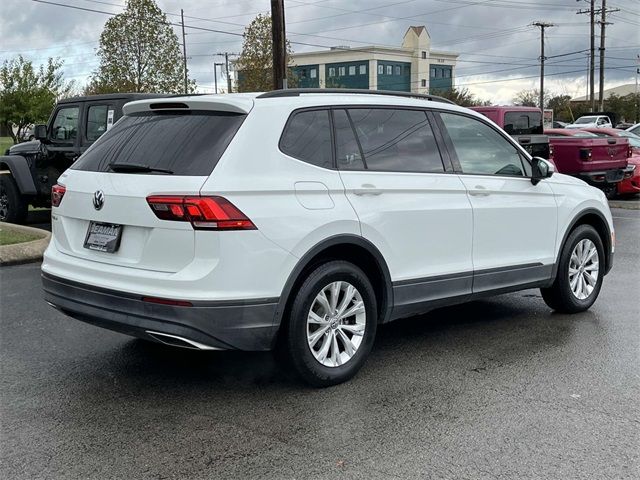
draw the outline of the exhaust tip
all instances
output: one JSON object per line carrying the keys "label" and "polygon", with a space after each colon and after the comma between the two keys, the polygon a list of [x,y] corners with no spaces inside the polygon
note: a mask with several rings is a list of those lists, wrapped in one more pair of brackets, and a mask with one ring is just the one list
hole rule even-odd
{"label": "exhaust tip", "polygon": [[182,337],[164,333],[152,331],[146,331],[146,333],[159,342],[171,346],[199,350],[223,350],[222,348],[214,347]]}

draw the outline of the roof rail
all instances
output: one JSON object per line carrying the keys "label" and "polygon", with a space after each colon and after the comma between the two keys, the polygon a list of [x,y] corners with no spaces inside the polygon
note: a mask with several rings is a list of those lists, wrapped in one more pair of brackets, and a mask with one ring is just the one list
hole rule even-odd
{"label": "roof rail", "polygon": [[436,102],[447,103],[455,105],[455,103],[448,99],[436,95],[420,94],[408,92],[381,90],[353,89],[332,88],[294,88],[290,89],[276,90],[264,93],[255,98],[278,98],[299,96],[303,94],[358,94],[379,95],[394,96],[408,98],[422,99]]}

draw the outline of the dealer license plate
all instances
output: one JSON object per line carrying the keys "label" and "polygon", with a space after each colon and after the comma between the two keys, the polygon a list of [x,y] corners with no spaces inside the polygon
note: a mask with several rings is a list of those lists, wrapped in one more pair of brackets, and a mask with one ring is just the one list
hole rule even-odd
{"label": "dealer license plate", "polygon": [[109,253],[113,253],[118,250],[120,243],[122,231],[122,225],[96,222],[91,221],[88,230],[83,247],[93,250]]}

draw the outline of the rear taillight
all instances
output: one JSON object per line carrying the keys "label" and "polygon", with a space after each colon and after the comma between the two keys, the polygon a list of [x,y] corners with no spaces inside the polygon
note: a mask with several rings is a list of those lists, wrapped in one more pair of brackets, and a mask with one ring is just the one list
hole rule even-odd
{"label": "rear taillight", "polygon": [[57,184],[52,187],[51,192],[51,201],[52,207],[58,207],[60,204],[66,191],[66,187],[59,184]]}
{"label": "rear taillight", "polygon": [[552,160],[554,157],[554,148],[552,144],[550,144],[549,147],[549,160]]}
{"label": "rear taillight", "polygon": [[241,211],[225,198],[217,196],[173,196],[155,195],[147,197],[147,201],[157,217],[163,220],[190,222],[194,229],[217,230],[253,230],[257,228]]}
{"label": "rear taillight", "polygon": [[591,161],[592,159],[592,152],[590,148],[581,148],[579,152],[580,158],[581,160],[586,161]]}

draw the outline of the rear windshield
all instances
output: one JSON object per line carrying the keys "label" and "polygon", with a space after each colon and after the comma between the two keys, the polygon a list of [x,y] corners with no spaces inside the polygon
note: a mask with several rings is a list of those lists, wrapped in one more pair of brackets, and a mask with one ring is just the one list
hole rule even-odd
{"label": "rear windshield", "polygon": [[597,117],[580,117],[573,123],[576,124],[583,124],[596,123],[597,119]]}
{"label": "rear windshield", "polygon": [[542,113],[533,111],[531,112],[507,112],[504,116],[504,131],[511,135],[524,135],[543,134]]}
{"label": "rear windshield", "polygon": [[112,171],[109,165],[113,163],[138,165],[170,172],[175,175],[190,176],[206,176],[210,174],[247,115],[222,112],[186,111],[177,113],[146,112],[124,116],[107,132],[103,135],[73,164],[72,168],[78,170],[102,172]]}

